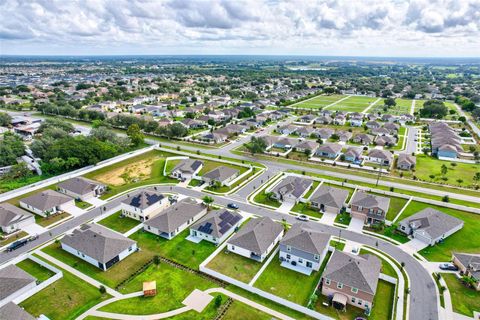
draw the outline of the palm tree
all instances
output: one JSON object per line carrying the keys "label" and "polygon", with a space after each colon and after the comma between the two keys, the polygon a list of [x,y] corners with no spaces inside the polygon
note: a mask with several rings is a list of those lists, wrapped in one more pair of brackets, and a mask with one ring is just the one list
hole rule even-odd
{"label": "palm tree", "polygon": [[212,197],[208,196],[204,196],[202,199],[204,204],[207,205],[207,206],[209,209],[211,205],[214,201],[214,199]]}

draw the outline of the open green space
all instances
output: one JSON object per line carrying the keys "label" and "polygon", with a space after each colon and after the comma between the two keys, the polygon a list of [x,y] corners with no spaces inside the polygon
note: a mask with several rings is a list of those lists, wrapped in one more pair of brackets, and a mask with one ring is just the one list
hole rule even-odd
{"label": "open green space", "polygon": [[174,267],[166,263],[162,263],[157,266],[153,264],[125,285],[120,291],[123,293],[129,293],[141,291],[143,286],[143,282],[150,281],[156,281],[157,289],[157,294],[153,297],[147,297],[141,296],[115,302],[101,308],[100,311],[128,314],[141,314],[143,315],[161,313],[179,308],[183,306],[182,301],[195,289],[204,290],[217,286],[216,284],[196,274],[185,271]]}
{"label": "open green space", "polygon": [[259,271],[263,264],[252,259],[250,259],[229,251],[226,249],[217,254],[207,265],[207,267],[220,273],[243,282],[248,283],[256,274]]}
{"label": "open green space", "polygon": [[478,252],[478,243],[480,243],[480,233],[477,231],[480,230],[480,220],[477,214],[428,204],[415,201],[412,201],[407,207],[397,221],[400,221],[410,216],[419,211],[429,207],[463,220],[464,224],[463,228],[434,246],[427,247],[419,252],[423,256],[430,261],[450,261],[453,252],[459,252],[474,253]]}
{"label": "open green space", "polygon": [[202,241],[197,244],[185,239],[189,234],[189,230],[188,228],[170,240],[164,238],[148,232],[140,230],[130,236],[131,240],[135,240],[142,251],[148,253],[150,256],[159,255],[181,264],[189,267],[193,269],[198,269],[199,264],[215,251],[216,247],[214,244],[206,241]]}
{"label": "open green space", "polygon": [[309,276],[300,273],[283,267],[278,259],[274,258],[262,273],[253,286],[281,297],[298,304],[305,306],[308,302],[310,296],[314,291],[321,275],[319,272],[315,271]]}
{"label": "open green space", "polygon": [[367,107],[377,99],[376,97],[356,96],[350,96],[350,97],[344,100],[343,100],[332,106],[328,107],[329,110],[332,110],[348,112],[360,112],[364,111]]}
{"label": "open green space", "polygon": [[373,113],[378,114],[378,113],[383,114],[390,114],[395,115],[410,114],[411,108],[412,100],[406,99],[397,98],[396,100],[395,98],[396,105],[392,107],[388,108],[385,112],[384,105],[384,99],[383,99],[379,102],[371,109],[369,110]]}
{"label": "open green space", "polygon": [[321,109],[332,103],[341,99],[345,97],[344,95],[319,95],[310,100],[299,103],[292,107],[298,108],[317,109]]}
{"label": "open green space", "polygon": [[222,319],[225,320],[271,320],[272,316],[248,305],[235,300],[231,305],[225,315]]}
{"label": "open green space", "polygon": [[30,259],[26,259],[16,264],[16,266],[17,266],[25,271],[37,279],[37,281],[43,282],[53,276],[55,273],[41,265]]}
{"label": "open green space", "polygon": [[43,314],[51,319],[63,319],[61,320],[75,319],[80,315],[95,305],[111,297],[108,294],[102,295],[97,288],[66,271],[62,269],[63,277],[21,303],[20,306],[32,315],[37,317]]}
{"label": "open green space", "polygon": [[[215,319],[218,314],[227,301],[228,297],[222,294],[213,293],[214,300],[212,300],[202,312],[198,312],[194,310],[191,310],[172,317],[164,318],[170,320],[193,320],[191,319],[200,320],[210,320]],[[215,298],[220,295],[222,299],[220,306],[217,307],[215,304]]]}
{"label": "open green space", "polygon": [[99,221],[98,220],[98,224],[102,225],[108,228],[123,234],[124,233],[128,231],[137,226],[137,225],[141,222],[136,220],[129,217],[122,216],[122,211],[119,211]]}
{"label": "open green space", "polygon": [[469,317],[473,317],[473,311],[480,312],[480,291],[476,291],[475,289],[467,287],[453,274],[441,274],[445,281],[447,285],[451,297],[453,310],[458,313],[465,315]]}
{"label": "open green space", "polygon": [[135,188],[147,185],[166,183],[177,184],[178,180],[167,177],[163,175],[164,166],[166,157],[174,156],[174,154],[162,151],[154,150],[143,154],[88,173],[85,177],[104,183],[108,186],[107,191],[99,198],[107,199],[115,195],[129,190]]}

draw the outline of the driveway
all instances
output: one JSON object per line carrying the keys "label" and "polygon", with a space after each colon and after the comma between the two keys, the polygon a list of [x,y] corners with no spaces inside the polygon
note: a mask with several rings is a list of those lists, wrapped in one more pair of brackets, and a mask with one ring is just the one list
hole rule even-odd
{"label": "driveway", "polygon": [[319,221],[321,223],[333,226],[335,220],[337,215],[334,213],[325,212],[322,217]]}
{"label": "driveway", "polygon": [[289,214],[290,210],[293,208],[294,204],[292,203],[284,202],[277,210],[277,211],[282,213]]}
{"label": "driveway", "polygon": [[417,252],[427,247],[429,245],[417,239],[413,239],[408,242],[401,245],[402,249],[403,249],[407,252],[412,253],[412,254]]}
{"label": "driveway", "polygon": [[347,230],[355,232],[362,233],[363,228],[364,224],[364,220],[362,219],[353,217],[348,227],[347,226]]}
{"label": "driveway", "polygon": [[75,205],[69,205],[69,206],[64,208],[64,212],[65,211],[73,216],[78,216],[84,214],[86,211],[80,208]]}
{"label": "driveway", "polygon": [[34,223],[22,228],[22,230],[26,232],[30,235],[37,235],[43,233],[47,231],[47,229],[35,223]]}
{"label": "driveway", "polygon": [[103,204],[107,203],[107,201],[100,199],[96,197],[93,197],[85,201],[87,202],[95,206],[95,207],[99,207],[105,205]]}

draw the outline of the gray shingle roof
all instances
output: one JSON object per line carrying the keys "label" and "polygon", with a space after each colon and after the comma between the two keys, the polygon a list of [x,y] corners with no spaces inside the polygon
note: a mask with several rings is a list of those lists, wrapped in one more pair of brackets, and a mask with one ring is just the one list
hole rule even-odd
{"label": "gray shingle roof", "polygon": [[101,226],[94,224],[82,225],[81,228],[74,230],[72,234],[68,234],[61,239],[60,242],[69,246],[102,263],[106,263],[116,256],[136,243],[136,242],[120,234]]}
{"label": "gray shingle roof", "polygon": [[348,190],[333,187],[322,184],[314,193],[311,197],[310,201],[322,204],[339,209],[341,209],[345,203],[347,198],[348,198],[349,194]]}
{"label": "gray shingle roof", "polygon": [[17,223],[32,217],[32,214],[28,213],[28,212],[9,203],[0,203],[0,226],[5,227],[6,227],[14,223]]}
{"label": "gray shingle roof", "polygon": [[307,225],[303,223],[295,223],[288,231],[280,242],[283,245],[291,246],[293,248],[312,254],[316,254],[320,255],[329,244],[330,239],[330,235],[325,233],[320,232],[315,230],[309,229]]}
{"label": "gray shingle roof", "polygon": [[37,280],[28,273],[20,268],[14,265],[8,265],[7,267],[0,269],[0,301],[28,285]]}
{"label": "gray shingle roof", "polygon": [[149,207],[154,204],[160,201],[164,198],[163,194],[160,193],[155,191],[147,191],[143,190],[132,196],[128,197],[124,200],[121,202],[127,204],[140,209],[144,209]]}
{"label": "gray shingle roof", "polygon": [[367,254],[358,256],[344,252],[335,250],[328,263],[324,272],[324,277],[329,279],[360,290],[361,291],[371,294],[375,294],[378,282],[378,278],[381,270],[381,260],[375,256]]}
{"label": "gray shingle roof", "polygon": [[172,171],[177,171],[177,170],[183,173],[187,173],[192,174],[201,166],[203,165],[203,161],[187,158],[189,159],[183,159],[176,165]]}
{"label": "gray shingle roof", "polygon": [[303,195],[308,188],[313,184],[313,181],[309,179],[293,176],[287,176],[278,184],[272,189],[272,192],[284,196],[290,194],[297,198]]}
{"label": "gray shingle roof", "polygon": [[99,186],[103,185],[99,183],[92,180],[81,177],[76,177],[62,182],[57,185],[57,186],[61,188],[72,192],[76,194],[83,195],[93,191]]}
{"label": "gray shingle roof", "polygon": [[392,161],[393,157],[392,153],[388,151],[379,149],[371,149],[368,154],[368,157],[370,157],[382,159]]}
{"label": "gray shingle roof", "polygon": [[400,153],[397,160],[397,165],[404,164],[411,165],[415,165],[416,163],[416,157],[410,154],[402,153]]}
{"label": "gray shingle roof", "polygon": [[230,244],[253,252],[258,255],[262,255],[274,241],[283,231],[283,226],[280,224],[267,217],[252,219],[235,234],[228,242]]}
{"label": "gray shingle roof", "polygon": [[360,206],[366,208],[373,208],[377,207],[381,209],[385,212],[387,212],[389,208],[390,200],[390,198],[369,194],[365,192],[361,191],[356,191],[351,203],[353,205]]}
{"label": "gray shingle roof", "polygon": [[190,219],[194,217],[201,212],[206,209],[205,205],[201,203],[197,203],[193,198],[186,198],[171,206],[164,210],[154,217],[148,220],[143,224],[156,228],[162,232],[166,232],[169,233],[175,231],[179,227]]}
{"label": "gray shingle roof", "polygon": [[212,211],[202,218],[196,223],[192,225],[191,229],[200,231],[211,235],[217,238],[220,238],[242,219],[242,217],[239,213],[232,211],[223,209],[219,210]]}
{"label": "gray shingle roof", "polygon": [[229,167],[224,166],[220,166],[204,174],[203,177],[214,181],[224,181],[233,176],[239,173],[239,171],[240,170]]}
{"label": "gray shingle roof", "polygon": [[455,253],[452,254],[461,262],[463,266],[467,268],[471,274],[475,279],[480,280],[480,254]]}
{"label": "gray shingle roof", "polygon": [[44,211],[51,209],[55,207],[66,203],[74,199],[61,193],[48,189],[43,191],[42,191],[31,196],[21,199],[20,201],[34,208]]}
{"label": "gray shingle roof", "polygon": [[23,309],[18,306],[12,302],[7,303],[7,304],[0,308],[0,319],[5,320],[36,320],[36,318],[31,315]]}
{"label": "gray shingle roof", "polygon": [[401,223],[405,222],[414,227],[415,230],[420,231],[431,237],[429,238],[435,239],[464,223],[463,220],[453,217],[440,211],[436,210],[432,208],[426,208],[401,221]]}

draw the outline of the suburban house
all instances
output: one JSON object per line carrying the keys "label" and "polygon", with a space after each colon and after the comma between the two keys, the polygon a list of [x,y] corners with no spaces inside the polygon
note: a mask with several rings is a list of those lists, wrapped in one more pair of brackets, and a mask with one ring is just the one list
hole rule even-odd
{"label": "suburban house", "polygon": [[358,127],[362,126],[363,122],[363,115],[357,112],[353,112],[355,113],[350,113],[348,117],[349,123],[350,121],[350,126]]}
{"label": "suburban house", "polygon": [[228,240],[227,245],[228,251],[233,252],[242,256],[261,262],[266,258],[280,240],[284,233],[284,229],[282,225],[267,217],[250,219],[247,224],[242,227],[237,233]]}
{"label": "suburban house", "polygon": [[290,149],[296,146],[297,144],[297,140],[283,137],[277,137],[279,138],[273,137],[276,138],[272,140],[273,144],[272,146],[276,148],[278,148],[286,150]]}
{"label": "suburban house", "polygon": [[163,237],[170,240],[200,218],[207,212],[207,207],[202,203],[198,203],[194,198],[186,198],[172,205],[144,223],[144,230]]}
{"label": "suburban house", "polygon": [[364,145],[368,145],[372,143],[374,139],[375,138],[371,135],[363,133],[358,133],[360,134],[356,134],[352,139],[352,140],[354,143],[358,143]]}
{"label": "suburban house", "polygon": [[316,142],[308,140],[304,140],[306,141],[299,142],[295,147],[295,150],[298,152],[307,152],[307,149],[310,154],[316,153],[315,152],[318,148],[320,145]]}
{"label": "suburban house", "polygon": [[337,125],[345,125],[346,121],[346,117],[342,114],[336,114],[334,118],[333,123]]}
{"label": "suburban house", "polygon": [[315,134],[322,139],[328,139],[334,134],[334,130],[330,128],[321,128],[316,130]]}
{"label": "suburban house", "polygon": [[390,133],[391,132],[387,129],[383,127],[378,127],[380,128],[375,128],[370,131],[373,135],[389,135]]}
{"label": "suburban house", "polygon": [[64,236],[60,241],[62,249],[79,258],[95,266],[104,271],[111,267],[131,254],[138,250],[136,242],[121,234],[96,224],[87,224],[82,226],[71,233]]}
{"label": "suburban house", "polygon": [[296,132],[299,128],[299,127],[291,125],[286,125],[275,130],[281,134],[289,135]]}
{"label": "suburban house", "polygon": [[27,312],[16,304],[12,302],[10,302],[1,307],[0,308],[0,319],[5,320],[38,320]]}
{"label": "suburban house", "polygon": [[177,164],[175,166],[170,173],[170,176],[177,179],[184,180],[189,180],[201,170],[203,166],[203,162],[199,160],[187,158],[188,159],[183,159]]}
{"label": "suburban house", "polygon": [[233,168],[225,166],[220,166],[216,168],[204,174],[203,173],[202,180],[204,181],[209,185],[213,185],[217,183],[223,186],[234,180],[235,178],[239,176],[240,172],[238,169]]}
{"label": "suburban house", "polygon": [[361,162],[362,158],[362,152],[363,152],[362,148],[356,147],[348,147],[344,153],[345,161],[347,161],[357,163]]}
{"label": "suburban house", "polygon": [[215,143],[221,143],[225,142],[228,138],[229,136],[227,132],[216,130],[215,131],[208,133],[205,134],[200,138],[207,141],[211,141]]}
{"label": "suburban house", "polygon": [[389,114],[383,114],[381,118],[382,121],[386,122],[390,122],[392,123],[396,121],[397,119],[397,117],[393,115]]}
{"label": "suburban house", "polygon": [[321,116],[316,119],[316,123],[321,124],[328,124],[332,122],[332,118],[329,116]]}
{"label": "suburban house", "polygon": [[331,143],[325,143],[327,144],[320,145],[317,149],[315,153],[316,156],[324,157],[333,159],[337,158],[340,154],[343,147],[339,144]]}
{"label": "suburban house", "polygon": [[20,206],[34,213],[44,217],[58,212],[63,211],[67,208],[75,205],[74,199],[61,193],[48,189],[28,197],[24,198],[19,201]]}
{"label": "suburban house", "polygon": [[377,135],[375,139],[375,144],[379,146],[386,146],[390,147],[396,145],[397,141],[396,142],[396,138],[390,136],[382,135]]}
{"label": "suburban house", "polygon": [[368,154],[364,159],[369,162],[377,163],[383,166],[388,166],[388,167],[392,164],[393,160],[393,154],[389,151],[377,149],[371,149]]}
{"label": "suburban house", "polygon": [[330,239],[331,238],[330,234],[324,233],[314,230],[309,229],[307,225],[302,223],[294,223],[285,235],[280,242],[279,249],[279,258],[281,262],[281,266],[288,268],[307,275],[310,275],[313,270],[318,271],[328,251]]}
{"label": "suburban house", "polygon": [[9,203],[0,203],[0,231],[6,234],[12,233],[18,230],[31,224],[35,223],[35,219],[33,215],[22,209]]}
{"label": "suburban house", "polygon": [[221,209],[210,212],[190,227],[190,236],[211,242],[217,245],[221,244],[228,237],[239,227],[243,217],[238,213],[234,211],[230,211],[225,209]]}
{"label": "suburban house", "polygon": [[325,212],[329,212],[339,214],[344,207],[346,207],[346,201],[349,195],[349,191],[345,189],[337,188],[329,186],[323,184],[319,187],[318,187],[309,199],[312,207],[316,208],[320,211]]}
{"label": "suburban house", "polygon": [[399,125],[394,123],[389,123],[391,122],[384,124],[383,128],[387,130],[390,135],[394,135],[398,133],[399,129]]}
{"label": "suburban house", "polygon": [[314,127],[306,126],[298,129],[295,133],[295,134],[301,136],[299,137],[307,138],[311,136],[315,131]]}
{"label": "suburban house", "polygon": [[309,124],[313,123],[316,119],[317,117],[315,115],[309,114],[307,115],[305,115],[299,118],[298,121],[304,123],[309,123]]}
{"label": "suburban house", "polygon": [[397,169],[406,170],[411,170],[415,168],[416,164],[416,157],[413,155],[404,153],[400,153],[398,156],[396,165]]}
{"label": "suburban house", "polygon": [[351,139],[351,138],[353,134],[351,132],[342,130],[338,130],[340,131],[336,131],[335,133],[338,137],[340,141],[345,142],[346,142]]}
{"label": "suburban house", "polygon": [[464,224],[463,220],[454,217],[432,208],[426,208],[399,222],[398,230],[408,235],[429,245],[434,245],[462,228]]}
{"label": "suburban house", "polygon": [[367,121],[365,125],[368,129],[378,129],[382,126],[381,125],[379,122],[375,121],[370,120],[372,121]]}
{"label": "suburban house", "polygon": [[461,145],[461,139],[457,133],[447,123],[441,122],[433,122],[429,124],[429,129],[431,136],[431,146],[432,154],[439,157],[452,158],[457,158],[462,151],[463,153],[463,149]]}
{"label": "suburban house", "polygon": [[321,280],[321,288],[322,294],[330,298],[332,301],[334,308],[342,310],[349,304],[368,311],[369,312],[372,308],[381,269],[381,260],[375,256],[367,254],[358,256],[350,253],[335,250],[327,264]]}
{"label": "suburban house", "polygon": [[13,264],[10,264],[0,270],[0,308],[13,300],[18,297],[32,289],[36,286],[36,279],[31,275],[22,269]]}
{"label": "suburban house", "polygon": [[149,220],[149,219],[157,214],[168,205],[168,199],[162,194],[158,192],[151,190],[143,190],[133,195],[127,195],[127,198],[122,201],[120,206],[122,211],[122,215],[141,221]]}
{"label": "suburban house", "polygon": [[465,276],[472,277],[476,282],[475,286],[476,290],[480,291],[480,254],[457,253],[453,253],[452,261],[459,269],[461,274]]}
{"label": "suburban house", "polygon": [[295,203],[307,193],[313,185],[313,180],[295,176],[287,176],[280,181],[271,191],[274,198],[282,202],[289,203]]}
{"label": "suburban house", "polygon": [[390,205],[390,198],[380,196],[367,193],[363,191],[356,191],[351,202],[351,216],[357,218],[362,219],[365,223],[369,224],[373,224],[385,221],[385,217]]}
{"label": "suburban house", "polygon": [[106,191],[106,185],[97,182],[86,178],[80,177],[75,177],[62,182],[57,185],[58,191],[79,200],[86,201],[90,198],[98,196],[102,194]]}

